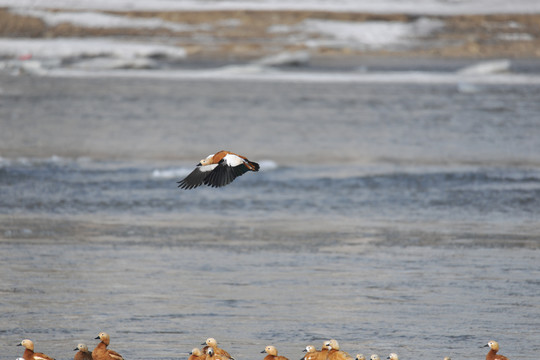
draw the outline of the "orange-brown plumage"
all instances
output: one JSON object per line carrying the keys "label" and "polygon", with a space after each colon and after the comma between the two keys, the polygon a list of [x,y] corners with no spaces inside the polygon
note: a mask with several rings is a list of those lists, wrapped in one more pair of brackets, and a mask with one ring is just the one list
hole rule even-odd
{"label": "orange-brown plumage", "polygon": [[499,349],[499,344],[495,341],[489,341],[487,345],[483,346],[486,347],[490,347],[490,350],[486,356],[486,360],[508,360],[508,358],[502,355],[497,354],[497,353]]}
{"label": "orange-brown plumage", "polygon": [[328,354],[327,357],[328,360],[351,360],[353,359],[351,355],[350,355],[344,351],[340,350],[340,348],[339,344],[336,340],[332,339],[327,343],[329,348]]}
{"label": "orange-brown plumage", "polygon": [[189,353],[190,355],[188,358],[188,360],[204,360],[206,357],[199,348],[193,348],[191,352]]}
{"label": "orange-brown plumage", "polygon": [[214,349],[215,348],[209,347],[206,350],[205,354],[202,354],[205,356],[205,360],[227,360],[234,359],[229,356],[217,354]]}
{"label": "orange-brown plumage", "polygon": [[92,355],[92,354],[88,349],[87,345],[83,344],[78,344],[77,348],[74,349],[74,351],[79,351],[74,355],[74,360],[93,360]]}
{"label": "orange-brown plumage", "polygon": [[328,353],[330,349],[330,341],[325,341],[327,342],[324,342],[320,352],[319,355],[319,359],[322,360],[327,360],[328,356]]}
{"label": "orange-brown plumage", "polygon": [[289,360],[289,359],[283,356],[278,356],[278,352],[276,348],[276,347],[269,345],[270,346],[266,346],[265,349],[260,353],[267,353],[267,356],[262,360]]}
{"label": "orange-brown plumage", "polygon": [[246,157],[227,151],[222,150],[214,154],[212,154],[201,160],[195,169],[187,176],[182,180],[178,182],[178,187],[185,189],[192,189],[204,184],[213,187],[222,187],[232,182],[236,177],[240,176],[249,171],[257,172],[260,168],[258,163],[250,161]]}
{"label": "orange-brown plumage", "polygon": [[229,353],[225,350],[217,346],[217,341],[213,338],[208,338],[202,345],[207,345],[202,349],[203,353],[208,354],[208,349],[213,349],[214,356],[223,357],[230,359],[233,359]]}
{"label": "orange-brown plumage", "polygon": [[55,359],[46,355],[42,353],[35,353],[34,350],[34,345],[32,341],[28,339],[24,339],[21,343],[18,344],[18,346],[24,346],[25,350],[22,356],[24,360],[55,360]]}
{"label": "orange-brown plumage", "polygon": [[314,345],[309,345],[302,351],[307,353],[306,354],[303,358],[299,359],[302,360],[325,360],[325,358],[320,357],[321,352],[317,350],[316,349]]}
{"label": "orange-brown plumage", "polygon": [[101,332],[96,339],[100,339],[102,341],[93,349],[92,356],[93,360],[123,360],[122,356],[116,352],[107,348],[110,342],[110,338],[108,334],[104,332]]}

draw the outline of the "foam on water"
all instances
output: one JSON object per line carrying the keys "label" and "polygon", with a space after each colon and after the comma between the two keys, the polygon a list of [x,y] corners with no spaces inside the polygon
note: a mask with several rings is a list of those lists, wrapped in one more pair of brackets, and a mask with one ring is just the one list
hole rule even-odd
{"label": "foam on water", "polygon": [[126,41],[114,40],[103,38],[70,38],[36,39],[4,38],[0,40],[0,56],[16,58],[29,55],[33,58],[42,59],[61,59],[59,60],[96,57],[103,57],[107,56],[112,58],[129,59],[145,58],[161,56],[176,60],[185,58],[186,54],[185,50],[179,47],[132,41]]}

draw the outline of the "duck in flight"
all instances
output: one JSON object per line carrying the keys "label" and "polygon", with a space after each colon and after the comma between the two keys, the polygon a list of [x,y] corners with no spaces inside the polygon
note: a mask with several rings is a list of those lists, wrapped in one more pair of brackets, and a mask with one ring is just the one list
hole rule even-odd
{"label": "duck in flight", "polygon": [[249,171],[259,172],[259,164],[251,161],[245,157],[225,150],[222,150],[214,154],[212,154],[201,160],[195,169],[185,178],[178,182],[178,187],[184,189],[192,189],[204,184],[213,187],[221,187],[227,185],[233,181],[236,177],[240,176]]}

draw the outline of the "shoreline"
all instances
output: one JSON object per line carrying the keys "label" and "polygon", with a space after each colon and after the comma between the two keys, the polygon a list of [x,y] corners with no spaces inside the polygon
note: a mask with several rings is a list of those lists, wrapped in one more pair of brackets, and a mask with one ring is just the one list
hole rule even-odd
{"label": "shoreline", "polygon": [[[143,28],[135,26],[91,26],[71,21],[58,20],[54,23],[47,23],[45,16],[61,13],[74,15],[74,11],[57,9],[34,16],[30,13],[18,13],[12,9],[0,8],[0,36],[6,38],[52,39],[59,38],[119,38],[125,40],[139,40],[166,44],[185,49],[187,55],[184,62],[246,62],[285,52],[307,51],[313,59],[333,59],[361,57],[390,57],[448,59],[489,59],[498,58],[521,59],[540,59],[540,14],[521,14],[517,13],[472,15],[426,15],[330,12],[326,11],[268,10],[186,11],[93,11],[94,16],[112,16],[123,21],[159,21],[162,25],[157,24],[154,28]],[[353,25],[378,24],[405,24],[414,28],[419,26],[418,21],[427,21],[439,24],[434,30],[401,43],[389,46],[360,46],[351,42],[334,43],[325,41],[324,34],[299,32],[302,26],[311,20]]]}

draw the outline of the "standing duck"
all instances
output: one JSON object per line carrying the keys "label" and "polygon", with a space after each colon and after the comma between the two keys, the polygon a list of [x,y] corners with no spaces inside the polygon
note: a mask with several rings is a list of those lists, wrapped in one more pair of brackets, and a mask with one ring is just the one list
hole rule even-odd
{"label": "standing duck", "polygon": [[24,346],[25,350],[22,358],[25,360],[55,360],[55,359],[46,355],[42,353],[35,353],[34,350],[34,342],[28,339],[24,339],[16,346]]}
{"label": "standing duck", "polygon": [[189,354],[188,360],[203,360],[205,359],[205,355],[203,354],[199,348],[193,348],[191,352]]}
{"label": "standing duck", "polygon": [[328,360],[353,360],[352,356],[347,353],[347,352],[340,350],[340,348],[339,344],[337,340],[331,339],[328,343],[329,350],[328,355]]}
{"label": "standing duck", "polygon": [[493,340],[488,342],[484,347],[490,347],[490,350],[486,356],[486,360],[508,360],[508,358],[502,355],[497,354],[497,353],[499,349],[499,345],[495,340],[494,342]]}
{"label": "standing duck", "polygon": [[115,351],[106,349],[110,342],[110,337],[106,332],[102,332],[94,339],[99,339],[102,341],[93,349],[92,356],[93,360],[123,360],[123,357]]}
{"label": "standing duck", "polygon": [[326,360],[326,358],[322,359],[324,358],[320,357],[321,352],[316,350],[315,346],[313,345],[309,345],[302,351],[307,353],[306,354],[306,355],[299,360]]}
{"label": "standing duck", "polygon": [[78,347],[73,350],[75,351],[79,351],[74,355],[74,360],[93,360],[92,355],[92,354],[88,349],[87,345],[81,343],[76,346]]}
{"label": "standing duck", "polygon": [[283,356],[278,356],[278,352],[276,348],[276,347],[269,345],[270,346],[266,346],[265,349],[260,353],[265,353],[269,354],[262,360],[289,360],[289,359]]}
{"label": "standing duck", "polygon": [[225,350],[217,346],[217,341],[213,338],[208,338],[202,345],[207,345],[202,349],[203,353],[207,354],[209,349],[213,349],[214,355],[217,356],[224,357],[229,359],[233,359],[229,353]]}

